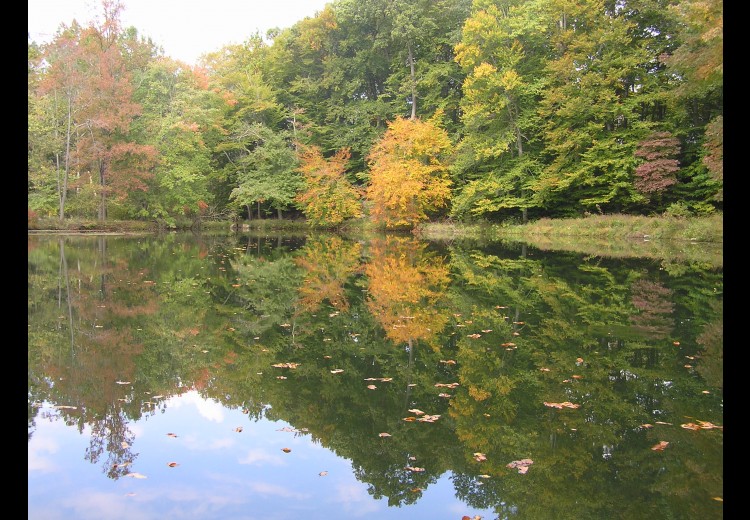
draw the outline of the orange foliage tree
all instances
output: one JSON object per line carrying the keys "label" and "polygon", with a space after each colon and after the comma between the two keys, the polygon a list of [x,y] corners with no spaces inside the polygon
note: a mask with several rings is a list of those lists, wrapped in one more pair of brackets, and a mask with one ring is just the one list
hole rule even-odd
{"label": "orange foliage tree", "polygon": [[315,146],[301,148],[299,155],[300,161],[299,171],[304,175],[304,187],[296,198],[296,202],[312,226],[327,227],[337,226],[348,219],[360,217],[363,211],[360,204],[361,194],[344,176],[347,163],[351,156],[349,148],[345,148],[338,151],[329,159],[324,158],[319,148]]}
{"label": "orange foliage tree", "polygon": [[429,219],[430,215],[447,206],[450,196],[450,181],[446,159],[452,148],[447,132],[436,124],[436,118],[426,121],[399,117],[388,124],[388,129],[379,142],[374,145],[368,157],[370,172],[370,182],[365,195],[371,203],[370,214],[374,221],[389,228],[408,227]]}

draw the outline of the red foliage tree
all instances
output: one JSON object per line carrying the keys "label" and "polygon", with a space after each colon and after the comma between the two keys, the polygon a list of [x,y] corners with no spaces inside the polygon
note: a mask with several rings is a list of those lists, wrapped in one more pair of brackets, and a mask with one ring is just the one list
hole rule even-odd
{"label": "red foliage tree", "polygon": [[645,194],[660,193],[677,182],[676,173],[679,169],[679,161],[675,158],[680,150],[680,144],[678,139],[668,132],[655,132],[646,139],[640,142],[634,155],[646,161],[636,168],[634,184],[638,191]]}

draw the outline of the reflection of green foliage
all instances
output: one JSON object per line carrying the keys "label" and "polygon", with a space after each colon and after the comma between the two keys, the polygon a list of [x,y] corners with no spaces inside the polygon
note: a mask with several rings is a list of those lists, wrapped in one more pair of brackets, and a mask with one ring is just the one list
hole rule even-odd
{"label": "reflection of green foliage", "polygon": [[[441,475],[450,472],[458,496],[475,507],[494,508],[501,518],[595,518],[718,517],[713,496],[722,496],[722,430],[690,431],[679,426],[692,419],[722,424],[722,273],[692,266],[676,275],[644,261],[605,260],[527,250],[471,249],[456,243],[447,253],[410,240],[360,244],[321,234],[299,248],[281,239],[241,237],[169,237],[157,239],[66,238],[63,256],[58,239],[29,238],[29,429],[39,420],[36,401],[79,406],[79,410],[58,410],[68,423],[95,432],[87,458],[118,479],[112,465],[132,458],[118,443],[138,444],[127,424],[164,407],[162,399],[191,388],[230,407],[246,409],[250,421],[264,417],[286,421],[319,444],[350,460],[356,477],[367,484],[370,494],[393,505],[413,504]],[[428,341],[415,337],[411,343],[390,337],[382,315],[373,315],[372,276],[381,277],[379,298],[414,316],[442,316]],[[383,268],[390,264],[416,268],[407,288]],[[434,422],[404,421],[414,408],[441,417]],[[526,457],[535,462],[523,476],[506,464]],[[567,401],[581,406],[575,409],[544,406]],[[671,443],[663,452],[650,449],[661,440]],[[289,362],[300,363],[294,369],[271,366]]]}

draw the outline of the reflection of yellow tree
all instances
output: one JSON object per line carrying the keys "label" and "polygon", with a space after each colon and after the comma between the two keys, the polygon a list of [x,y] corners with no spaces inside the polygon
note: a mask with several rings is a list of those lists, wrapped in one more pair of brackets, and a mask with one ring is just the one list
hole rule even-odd
{"label": "reflection of yellow tree", "polygon": [[308,312],[315,312],[323,301],[327,301],[338,310],[344,311],[348,309],[349,303],[344,293],[344,284],[349,277],[358,267],[361,248],[360,243],[345,242],[340,236],[329,236],[325,237],[311,237],[307,242],[302,255],[296,259],[296,264],[306,270],[305,279],[299,289],[301,309]]}
{"label": "reflection of yellow tree", "polygon": [[411,346],[413,340],[425,340],[429,345],[444,328],[449,318],[449,312],[440,305],[445,296],[445,290],[449,280],[447,267],[441,258],[427,254],[424,250],[425,244],[408,237],[388,237],[375,239],[370,243],[372,259],[364,268],[369,280],[369,296],[367,307],[382,325],[389,339],[398,343],[407,342]]}

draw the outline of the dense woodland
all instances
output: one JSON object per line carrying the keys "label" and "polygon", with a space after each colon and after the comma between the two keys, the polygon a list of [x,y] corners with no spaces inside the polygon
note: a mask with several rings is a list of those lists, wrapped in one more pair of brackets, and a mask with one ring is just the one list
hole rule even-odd
{"label": "dense woodland", "polygon": [[333,227],[361,217],[388,228],[409,227],[423,221],[521,221],[602,213],[700,215],[723,210],[723,2],[717,0],[334,0],[314,16],[207,54],[196,67],[172,59],[134,27],[123,27],[119,17],[126,7],[117,0],[105,0],[95,21],[63,23],[50,43],[28,42],[28,217],[150,220],[169,226],[209,219],[297,218],[319,227]]}

